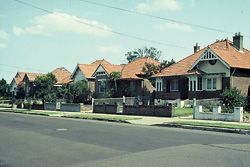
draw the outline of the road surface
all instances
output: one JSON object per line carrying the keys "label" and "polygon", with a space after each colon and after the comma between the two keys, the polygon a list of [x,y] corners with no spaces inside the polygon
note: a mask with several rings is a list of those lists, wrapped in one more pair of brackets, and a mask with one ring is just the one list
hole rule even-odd
{"label": "road surface", "polygon": [[87,120],[79,120],[39,116],[0,112],[0,167],[86,167],[168,167],[183,167],[210,167],[219,166],[221,167],[250,166],[250,136],[244,135],[181,129],[161,127],[139,126],[125,124],[102,122]]}

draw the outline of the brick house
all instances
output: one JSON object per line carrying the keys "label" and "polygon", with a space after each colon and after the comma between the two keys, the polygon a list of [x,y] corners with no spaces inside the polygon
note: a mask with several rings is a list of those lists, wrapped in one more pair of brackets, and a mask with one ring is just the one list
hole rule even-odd
{"label": "brick house", "polygon": [[155,89],[154,87],[148,79],[146,79],[143,69],[144,68],[146,63],[152,64],[156,66],[160,66],[160,62],[148,57],[142,57],[144,58],[139,58],[125,65],[121,72],[121,79],[119,79],[118,84],[118,89],[125,88],[125,90],[123,93],[123,95],[130,96],[149,96]]}
{"label": "brick house", "polygon": [[95,91],[95,86],[96,80],[94,75],[93,75],[99,66],[100,64],[105,65],[112,65],[109,62],[103,59],[99,60],[97,60],[93,62],[90,64],[77,64],[77,65],[73,73],[71,78],[73,82],[82,81],[87,81],[89,89],[90,89],[91,97],[88,98],[91,98]]}
{"label": "brick house", "polygon": [[12,80],[10,84],[10,93],[12,96],[16,96],[19,90],[19,89],[23,82],[22,82],[24,77],[26,73],[24,72],[17,72],[15,76]]}
{"label": "brick house", "polygon": [[40,76],[45,75],[41,73],[25,73],[25,75],[22,82],[24,83],[25,97],[28,97],[34,94],[34,82],[37,77]]}
{"label": "brick house", "polygon": [[[71,72],[67,70],[67,69],[63,67],[59,67],[52,71],[51,73],[54,74],[57,81],[54,86],[56,87],[61,86],[67,84],[69,84],[71,81]],[[28,97],[33,95],[34,93],[34,82],[36,78],[40,76],[44,75],[46,74],[40,73],[25,73],[25,74],[22,81],[24,85],[25,91],[25,96]]]}
{"label": "brick house", "polygon": [[92,76],[93,77],[95,78],[95,97],[99,98],[106,97],[107,95],[111,89],[110,84],[110,74],[113,72],[121,72],[124,66],[125,65],[116,65],[108,63],[101,63],[96,69]]}
{"label": "brick house", "polygon": [[190,99],[195,98],[199,99],[218,98],[223,91],[227,88],[231,88],[236,87],[242,91],[243,95],[247,96],[249,88],[250,82],[250,51],[244,48],[243,47],[243,37],[240,33],[236,33],[234,37],[232,42],[227,39],[215,42],[202,49],[198,45],[194,46],[194,53],[191,55],[168,67],[164,69],[159,73],[153,76],[156,81],[156,91],[155,98],[164,100],[181,99]]}

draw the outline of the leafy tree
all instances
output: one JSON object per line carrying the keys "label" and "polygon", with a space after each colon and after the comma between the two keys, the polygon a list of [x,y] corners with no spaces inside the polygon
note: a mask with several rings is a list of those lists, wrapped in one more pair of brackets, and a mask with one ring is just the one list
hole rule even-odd
{"label": "leafy tree", "polygon": [[8,90],[9,86],[6,81],[6,80],[2,78],[0,81],[0,97],[4,97],[8,96]]}
{"label": "leafy tree", "polygon": [[159,59],[161,56],[162,52],[157,50],[156,48],[152,47],[142,47],[144,48],[139,48],[132,51],[127,52],[125,55],[127,58],[128,62],[130,62],[138,58],[145,57],[149,57],[155,59],[155,60],[159,60]]}
{"label": "leafy tree", "polygon": [[56,92],[54,88],[54,85],[56,82],[57,81],[55,76],[51,73],[48,73],[48,74],[37,77],[34,82],[34,93],[36,97],[42,99],[44,103],[46,101],[51,102],[56,100]]}
{"label": "leafy tree", "polygon": [[159,69],[160,71],[169,66],[171,66],[171,65],[176,63],[175,60],[171,59],[171,61],[165,60],[162,62],[161,63],[159,67]]}
{"label": "leafy tree", "polygon": [[24,99],[25,95],[25,89],[24,84],[23,84],[19,86],[17,90],[17,93],[16,98],[19,99]]}
{"label": "leafy tree", "polygon": [[66,99],[70,102],[78,103],[81,102],[81,103],[86,101],[87,98],[90,92],[89,87],[88,89],[88,85],[86,81],[78,81],[75,83],[73,83],[68,86],[68,90],[65,92],[67,92],[66,95]]}
{"label": "leafy tree", "polygon": [[154,64],[149,63],[145,63],[145,65],[142,70],[145,74],[146,78],[148,79],[153,75],[159,72],[159,66],[155,66]]}
{"label": "leafy tree", "polygon": [[121,72],[111,72],[110,75],[110,79],[114,81],[115,87],[115,91],[117,91],[117,80],[121,78]]}
{"label": "leafy tree", "polygon": [[245,105],[245,97],[242,95],[240,90],[236,88],[231,88],[233,89],[228,89],[224,90],[222,94],[221,95],[223,103],[225,106],[227,110],[232,111],[233,111],[234,106],[235,107],[244,107]]}

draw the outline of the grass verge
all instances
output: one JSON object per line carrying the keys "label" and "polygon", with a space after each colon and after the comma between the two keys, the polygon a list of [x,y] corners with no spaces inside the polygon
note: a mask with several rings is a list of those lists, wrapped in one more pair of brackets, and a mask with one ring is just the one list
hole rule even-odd
{"label": "grass verge", "polygon": [[84,119],[99,120],[107,121],[120,122],[125,122],[128,120],[142,119],[139,117],[132,117],[117,115],[104,115],[98,114],[80,113],[73,113],[56,111],[52,111],[34,110],[16,109],[15,110],[3,108],[1,108],[0,111],[17,113],[30,114],[35,115],[52,116],[56,116],[70,118]]}
{"label": "grass verge", "polygon": [[173,122],[170,124],[181,125],[185,125],[200,126],[210,127],[223,128],[238,129],[246,130],[250,130],[250,124],[249,126],[247,125],[243,125],[229,124],[225,123],[211,122],[203,122],[187,121],[175,121],[177,122]]}
{"label": "grass verge", "polygon": [[193,109],[191,108],[175,108],[175,115],[176,117],[180,117],[189,116],[193,114]]}

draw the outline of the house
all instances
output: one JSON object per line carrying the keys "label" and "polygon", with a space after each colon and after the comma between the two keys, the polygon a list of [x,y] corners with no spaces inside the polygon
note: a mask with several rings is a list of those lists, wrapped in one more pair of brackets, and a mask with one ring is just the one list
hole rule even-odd
{"label": "house", "polygon": [[95,78],[93,74],[94,74],[100,64],[104,65],[107,64],[109,65],[110,63],[107,61],[103,59],[99,60],[97,60],[89,64],[77,64],[77,65],[73,73],[71,78],[74,83],[78,81],[87,81],[88,85],[89,88],[92,95],[95,91]]}
{"label": "house", "polygon": [[71,78],[71,72],[67,70],[67,69],[63,67],[59,67],[52,71],[52,74],[55,75],[57,81],[55,85],[53,86],[60,86],[70,83],[72,81]]}
{"label": "house", "polygon": [[161,63],[149,57],[141,57],[143,58],[139,58],[125,65],[121,72],[121,77],[118,82],[118,87],[122,92],[123,90],[123,95],[128,96],[149,96],[155,89],[153,85],[151,83],[146,77],[144,70],[145,66],[146,63],[156,65],[154,66],[159,66],[160,64]]}
{"label": "house", "polygon": [[38,76],[41,76],[45,74],[39,73],[25,73],[25,75],[22,82],[24,83],[25,97],[28,97],[34,94],[34,84],[33,84],[35,80]]}
{"label": "house", "polygon": [[123,69],[124,65],[116,65],[108,63],[100,63],[92,75],[93,78],[95,78],[95,97],[100,98],[109,96],[107,94],[109,93],[112,87],[110,85],[110,74],[113,72],[117,72],[121,73],[122,69]]}
{"label": "house", "polygon": [[17,72],[15,76],[12,80],[10,84],[10,91],[11,95],[16,96],[17,96],[18,91],[23,82],[22,82],[25,75],[25,72]]}
{"label": "house", "polygon": [[227,39],[218,41],[218,40],[210,45],[202,49],[198,45],[194,46],[194,53],[191,55],[168,67],[164,69],[159,73],[153,76],[156,82],[156,91],[155,98],[164,100],[179,99],[190,99],[195,98],[200,99],[219,98],[221,93],[227,88],[231,88],[236,87],[242,91],[243,95],[246,96],[249,89],[250,81],[250,51],[244,48],[243,47],[243,37],[240,33],[236,33],[234,37],[232,42]]}

